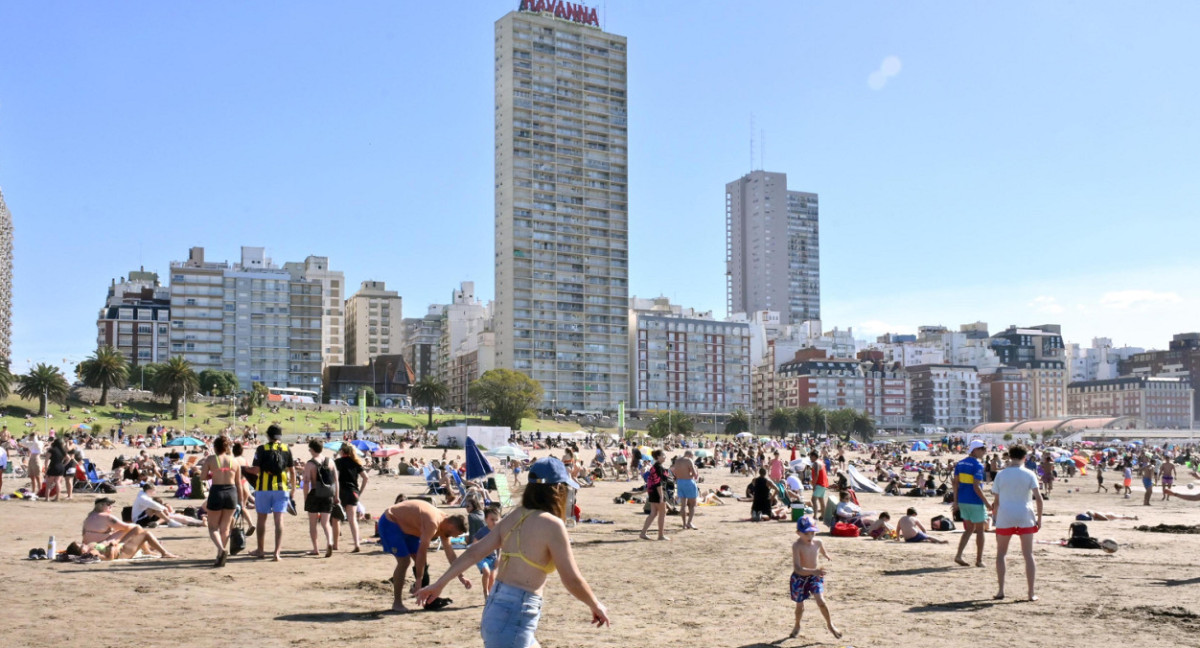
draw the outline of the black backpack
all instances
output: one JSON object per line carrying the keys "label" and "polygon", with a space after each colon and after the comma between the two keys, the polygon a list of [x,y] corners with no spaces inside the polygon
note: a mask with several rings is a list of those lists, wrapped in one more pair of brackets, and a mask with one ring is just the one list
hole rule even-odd
{"label": "black backpack", "polygon": [[1066,546],[1072,548],[1095,549],[1099,549],[1100,545],[1099,541],[1089,536],[1087,525],[1082,522],[1076,522],[1072,523],[1069,527],[1070,533]]}
{"label": "black backpack", "polygon": [[263,445],[259,450],[259,467],[261,471],[277,475],[282,475],[291,467],[287,465],[285,454],[287,447],[281,443]]}
{"label": "black backpack", "polygon": [[931,530],[940,531],[952,531],[956,529],[954,522],[949,518],[943,515],[939,515],[932,518],[930,525]]}

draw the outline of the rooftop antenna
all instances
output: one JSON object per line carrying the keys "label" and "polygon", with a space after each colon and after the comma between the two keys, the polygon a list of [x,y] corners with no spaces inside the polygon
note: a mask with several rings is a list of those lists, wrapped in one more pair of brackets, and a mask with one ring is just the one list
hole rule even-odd
{"label": "rooftop antenna", "polygon": [[750,120],[750,171],[754,172],[754,132],[755,128],[754,115],[751,111]]}
{"label": "rooftop antenna", "polygon": [[765,131],[760,128],[760,164],[759,166],[760,170],[765,169]]}

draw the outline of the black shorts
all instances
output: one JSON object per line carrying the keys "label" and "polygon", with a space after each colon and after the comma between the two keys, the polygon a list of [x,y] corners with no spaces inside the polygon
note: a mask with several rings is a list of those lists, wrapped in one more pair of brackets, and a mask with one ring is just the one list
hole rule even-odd
{"label": "black shorts", "polygon": [[238,505],[238,500],[235,486],[230,484],[216,485],[211,486],[206,504],[207,511],[235,510]]}
{"label": "black shorts", "polygon": [[648,503],[661,503],[662,499],[660,494],[661,492],[661,487],[656,487],[648,492]]}
{"label": "black shorts", "polygon": [[310,495],[305,498],[304,509],[305,513],[331,513],[333,505],[333,497],[319,497]]}
{"label": "black shorts", "polygon": [[357,506],[359,499],[359,494],[356,489],[350,488],[343,485],[338,490],[340,505],[352,507]]}

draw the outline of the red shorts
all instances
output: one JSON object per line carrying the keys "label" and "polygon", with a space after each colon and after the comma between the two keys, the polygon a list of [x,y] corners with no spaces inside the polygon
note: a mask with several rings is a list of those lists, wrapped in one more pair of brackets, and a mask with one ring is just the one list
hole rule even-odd
{"label": "red shorts", "polygon": [[1038,532],[1038,527],[1034,526],[1035,527],[1019,527],[997,528],[994,533],[998,536],[1030,535]]}
{"label": "red shorts", "polygon": [[1123,484],[1126,487],[1130,487],[1132,483],[1132,479],[1131,478],[1128,478],[1124,479]]}

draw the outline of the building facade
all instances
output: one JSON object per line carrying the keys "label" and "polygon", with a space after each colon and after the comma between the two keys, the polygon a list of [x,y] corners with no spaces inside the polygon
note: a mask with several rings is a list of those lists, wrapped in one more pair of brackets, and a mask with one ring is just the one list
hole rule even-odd
{"label": "building facade", "polygon": [[1194,391],[1187,378],[1128,376],[1105,380],[1074,382],[1068,386],[1068,407],[1071,415],[1099,415],[1116,417],[1129,416],[1141,418],[1150,428],[1188,428],[1194,419]]}
{"label": "building facade", "polygon": [[12,306],[12,283],[14,230],[11,214],[6,205],[2,192],[0,192],[0,362],[11,362]]}
{"label": "building facade", "polygon": [[140,270],[130,272],[128,279],[113,280],[97,321],[97,347],[112,346],[123,354],[130,366],[135,366],[166,361],[170,355],[170,290],[160,284],[157,273]]}
{"label": "building facade", "polygon": [[827,358],[824,349],[805,349],[795,354],[793,360],[784,363],[779,367],[776,383],[776,407],[799,408],[818,406],[826,410],[851,409],[865,412],[867,408],[865,387],[866,383],[860,361],[852,358]]}
{"label": "building facade", "polygon": [[913,418],[915,423],[940,427],[950,430],[962,430],[981,422],[979,377],[974,367],[959,365],[938,364],[907,367],[912,383]]}
{"label": "building facade", "polygon": [[989,374],[981,374],[979,378],[980,382],[981,410],[983,417],[989,422],[1015,422],[1032,418],[1032,407],[1031,386],[1027,377],[1020,370],[1009,367],[1002,367]]}
{"label": "building facade", "polygon": [[1033,418],[1058,418],[1066,415],[1066,397],[1067,375],[1064,350],[1065,346],[1061,334],[1061,327],[1057,325],[1042,325],[1025,328],[1013,326],[991,337],[991,345],[1002,365],[1018,369],[1030,384],[1030,413]]}
{"label": "building facade", "polygon": [[414,373],[416,382],[426,378],[438,379],[437,370],[438,349],[443,322],[442,312],[445,305],[430,305],[425,316],[421,318],[407,318],[403,320],[403,354]]}
{"label": "building facade", "polygon": [[377,355],[402,353],[404,327],[402,315],[402,297],[395,291],[387,290],[384,281],[367,280],[361,283],[360,289],[345,302],[345,337],[346,365],[364,365]]}
{"label": "building facade", "polygon": [[170,263],[171,328],[170,333],[171,356],[180,356],[187,360],[197,374],[205,370],[223,370],[225,299],[225,273],[230,267],[227,262],[206,262],[204,247],[189,248],[188,260]]}
{"label": "building facade", "polygon": [[601,31],[595,11],[578,4],[526,0],[520,10],[505,15],[495,24],[495,330],[497,367],[519,370],[540,382],[545,392],[543,405],[581,411],[613,410],[628,397],[628,177],[625,37]]}
{"label": "building facade", "polygon": [[797,324],[810,320],[820,320],[819,210],[817,194],[787,190],[787,174],[762,171],[754,171],[726,185],[726,270],[728,314],[766,310],[780,312],[782,324]]}
{"label": "building facade", "polygon": [[724,414],[740,409],[749,411],[751,405],[750,360],[750,336],[748,323],[715,321],[710,313],[701,313],[671,305],[667,299],[639,299],[635,297],[630,300],[630,358],[631,376],[629,409],[637,411],[673,410],[694,414]]}
{"label": "building facade", "polygon": [[346,364],[345,346],[344,311],[345,283],[344,272],[330,269],[328,257],[310,256],[302,262],[290,262],[284,264],[284,268],[306,282],[316,282],[320,284],[322,299],[321,330],[321,344],[322,366]]}
{"label": "building facade", "polygon": [[[1200,380],[1200,333],[1192,332],[1174,335],[1167,351],[1157,350],[1132,355],[1129,359],[1119,363],[1121,375],[1168,377],[1180,377],[1187,378],[1190,385],[1197,385]],[[1200,397],[1193,393],[1193,411],[1200,410]]]}
{"label": "building facade", "polygon": [[896,429],[910,428],[913,424],[912,409],[911,379],[905,371],[868,370],[863,372],[864,380],[864,411],[872,417],[878,427]]}

